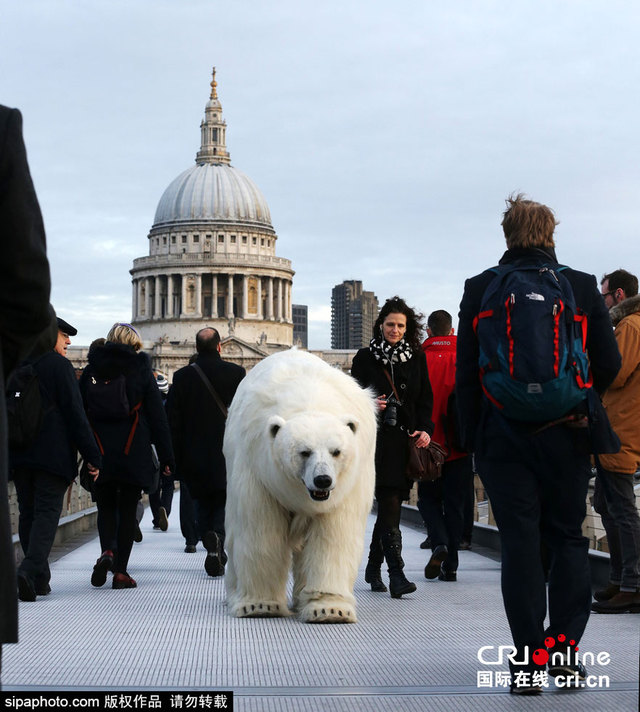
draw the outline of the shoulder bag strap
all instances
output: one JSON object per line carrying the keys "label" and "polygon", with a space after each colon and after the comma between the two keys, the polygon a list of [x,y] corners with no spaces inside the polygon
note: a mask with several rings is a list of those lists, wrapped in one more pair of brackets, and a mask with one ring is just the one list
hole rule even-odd
{"label": "shoulder bag strap", "polygon": [[226,420],[227,414],[227,409],[226,407],[215,390],[212,384],[200,366],[196,363],[192,363],[191,366],[195,368],[196,371],[202,380],[218,406],[222,413]]}
{"label": "shoulder bag strap", "polygon": [[392,388],[393,392],[395,396],[398,401],[401,401],[398,394],[392,379],[387,370],[383,367],[383,371]]}

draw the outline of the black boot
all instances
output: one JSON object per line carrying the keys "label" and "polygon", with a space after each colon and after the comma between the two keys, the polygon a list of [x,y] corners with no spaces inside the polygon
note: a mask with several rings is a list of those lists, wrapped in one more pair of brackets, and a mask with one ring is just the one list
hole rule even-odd
{"label": "black boot", "polygon": [[388,590],[381,577],[381,566],[384,559],[384,554],[380,537],[377,521],[373,531],[368,560],[365,572],[365,581],[371,585],[371,590],[375,592],[386,592]]}
{"label": "black boot", "polygon": [[399,598],[404,594],[410,593],[415,591],[416,587],[415,583],[409,581],[403,574],[404,562],[401,556],[402,546],[402,535],[398,528],[389,530],[382,535],[382,544],[385,557],[387,561],[390,580],[390,595],[394,598]]}

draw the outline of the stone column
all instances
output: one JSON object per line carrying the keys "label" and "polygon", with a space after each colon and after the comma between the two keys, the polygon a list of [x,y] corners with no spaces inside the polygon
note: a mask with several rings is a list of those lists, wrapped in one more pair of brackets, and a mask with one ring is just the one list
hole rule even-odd
{"label": "stone column", "polygon": [[242,305],[242,317],[246,319],[248,316],[248,275],[244,274],[242,277],[243,282]]}
{"label": "stone column", "polygon": [[154,278],[155,286],[155,302],[154,315],[157,320],[162,317],[161,310],[161,278],[159,275]]}
{"label": "stone column", "polygon": [[262,296],[262,279],[259,275],[257,278],[257,319],[263,319]]}
{"label": "stone column", "polygon": [[168,273],[167,278],[167,288],[166,311],[166,317],[170,319],[173,315],[173,286],[174,288],[173,275]]}
{"label": "stone column", "polygon": [[273,312],[273,297],[274,293],[273,286],[273,277],[268,277],[268,292],[267,309],[267,313],[266,318],[269,320],[273,320],[274,315]]}
{"label": "stone column", "polygon": [[227,309],[227,319],[234,319],[233,304],[233,284],[234,286],[233,274],[230,273],[228,276],[228,284]]}
{"label": "stone column", "polygon": [[292,291],[292,282],[287,280],[286,285],[286,315],[287,313],[286,321],[292,324],[292,297],[291,299]]}
{"label": "stone column", "polygon": [[182,280],[181,289],[181,312],[180,317],[182,318],[186,316],[187,296],[187,283],[186,274],[181,275]]}
{"label": "stone column", "polygon": [[283,317],[283,279],[278,279],[278,286],[277,307],[277,311],[276,316],[278,321],[282,321]]}
{"label": "stone column", "polygon": [[195,308],[195,315],[198,317],[202,317],[202,274],[196,274],[196,278],[195,301],[196,301]]}
{"label": "stone column", "polygon": [[137,280],[133,279],[132,282],[132,320],[136,320],[138,318],[137,289]]}
{"label": "stone column", "polygon": [[142,318],[142,312],[145,306],[143,299],[143,290],[144,278],[138,278],[136,282],[137,286],[137,314],[139,318]]}
{"label": "stone column", "polygon": [[212,274],[212,299],[211,316],[215,318],[217,315],[217,303],[218,295],[217,278],[217,274]]}
{"label": "stone column", "polygon": [[152,277],[146,277],[146,315],[148,319],[152,319],[153,308],[152,293],[151,286],[153,282],[154,278]]}

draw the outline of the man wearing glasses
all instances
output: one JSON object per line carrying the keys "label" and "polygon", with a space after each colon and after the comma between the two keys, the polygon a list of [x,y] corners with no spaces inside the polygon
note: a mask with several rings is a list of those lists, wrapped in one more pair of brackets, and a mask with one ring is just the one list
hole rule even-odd
{"label": "man wearing glasses", "polygon": [[634,474],[640,466],[640,422],[638,415],[640,408],[640,300],[637,277],[624,270],[620,269],[602,277],[601,291],[615,329],[615,335],[622,359],[622,368],[603,396],[603,401],[610,421],[621,442],[621,449],[618,453],[598,455],[594,507],[601,516],[607,536],[610,555],[609,586],[593,593],[596,600],[591,609],[599,613],[640,613],[640,519],[636,505],[634,487]]}

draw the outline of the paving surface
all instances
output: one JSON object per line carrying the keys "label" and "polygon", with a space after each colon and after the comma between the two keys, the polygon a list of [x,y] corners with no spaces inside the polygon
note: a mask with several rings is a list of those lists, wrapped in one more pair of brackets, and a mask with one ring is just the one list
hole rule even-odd
{"label": "paving surface", "polygon": [[594,679],[595,688],[571,692],[548,689],[538,698],[513,697],[505,687],[479,686],[478,674],[506,672],[506,666],[481,663],[476,656],[481,645],[509,645],[510,638],[501,602],[499,563],[485,550],[462,551],[458,582],[425,581],[423,571],[427,553],[418,549],[425,533],[403,525],[405,573],[418,584],[417,592],[398,600],[369,591],[363,577],[364,560],[356,585],[359,623],[352,625],[308,625],[293,619],[233,619],[226,613],[223,580],[209,578],[203,569],[204,549],[186,555],[178,524],[177,492],[168,532],[153,531],[148,509],[141,526],[145,540],[134,546],[129,571],[139,584],[136,590],[112,590],[109,582],[97,590],[89,584],[92,567],[100,551],[97,537],[53,562],[52,593],[32,603],[20,603],[20,644],[4,647],[2,680],[4,691],[97,690],[233,690],[236,710],[256,712],[285,711],[410,712],[420,710],[510,710],[619,712],[638,709],[639,615],[592,616],[581,644],[581,651],[610,653],[610,664],[587,666],[593,676],[607,676],[608,681]]}

